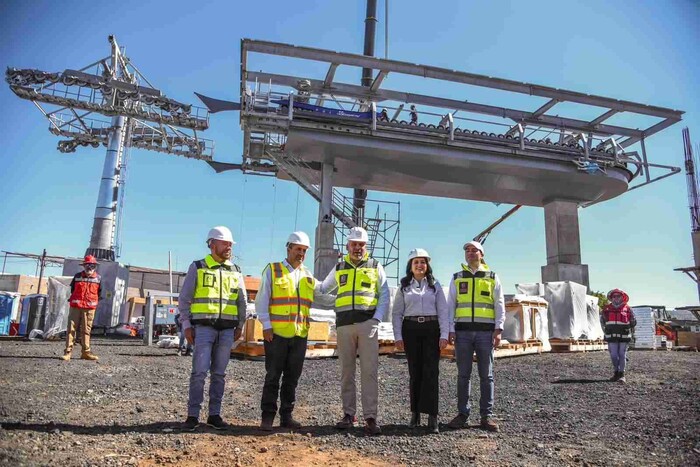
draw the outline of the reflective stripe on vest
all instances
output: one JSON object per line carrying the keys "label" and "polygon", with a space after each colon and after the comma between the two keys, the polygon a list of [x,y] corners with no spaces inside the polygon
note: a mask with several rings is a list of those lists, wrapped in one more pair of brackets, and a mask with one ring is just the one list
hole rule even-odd
{"label": "reflective stripe on vest", "polygon": [[378,302],[378,283],[379,279],[378,270],[378,262],[373,258],[366,254],[361,263],[356,267],[350,260],[349,255],[345,255],[344,262],[337,265],[335,275],[338,288],[335,304],[335,309],[336,313],[340,313],[350,311],[365,311],[370,312],[375,310]]}
{"label": "reflective stripe on vest", "polygon": [[314,296],[315,280],[311,272],[301,264],[299,281],[295,287],[292,275],[283,263],[272,263],[269,265],[271,274],[271,295],[268,307],[273,333],[282,337],[289,338],[297,336],[305,338],[308,336],[310,309]]}
{"label": "reflective stripe on vest", "polygon": [[202,260],[196,261],[197,273],[196,285],[190,310],[193,321],[208,319],[218,319],[234,321],[238,320],[238,309],[237,304],[239,289],[241,285],[240,274],[237,266],[216,262],[210,254]]}
{"label": "reflective stripe on vest", "polygon": [[479,270],[474,274],[463,266],[463,270],[453,275],[453,280],[456,292],[456,299],[455,322],[484,323],[495,324],[494,289],[495,291],[495,272]]}
{"label": "reflective stripe on vest", "polygon": [[81,309],[96,309],[98,304],[99,296],[99,289],[101,281],[101,277],[96,273],[92,276],[85,276],[84,272],[74,275],[74,289],[69,299],[70,307]]}
{"label": "reflective stripe on vest", "polygon": [[611,308],[609,306],[604,309],[605,325],[605,339],[619,339],[625,341],[631,340],[631,325],[632,311],[626,306],[618,310]]}

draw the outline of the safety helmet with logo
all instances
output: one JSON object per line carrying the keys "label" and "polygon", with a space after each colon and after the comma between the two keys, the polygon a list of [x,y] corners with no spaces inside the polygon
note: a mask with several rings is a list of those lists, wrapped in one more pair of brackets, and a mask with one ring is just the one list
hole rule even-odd
{"label": "safety helmet with logo", "polygon": [[305,232],[301,231],[295,231],[289,235],[287,240],[287,244],[295,244],[307,247],[308,249],[310,246],[310,241],[309,237]]}
{"label": "safety helmet with logo", "polygon": [[237,243],[233,239],[231,231],[227,227],[223,226],[216,226],[209,230],[207,238],[207,245],[211,239],[220,240],[230,242],[233,244]]}
{"label": "safety helmet with logo", "polygon": [[83,258],[85,259],[79,264],[83,265],[88,264],[93,264],[97,265],[98,263],[94,255],[87,255]]}
{"label": "safety helmet with logo", "polygon": [[414,248],[416,249],[412,249],[409,253],[408,260],[409,262],[413,260],[414,258],[421,257],[425,258],[428,262],[432,259],[427,251],[427,250],[420,248]]}
{"label": "safety helmet with logo", "polygon": [[472,246],[479,250],[482,254],[482,255],[486,255],[483,247],[481,243],[477,241],[470,241],[466,243],[465,243],[463,247],[464,250],[466,250],[468,246]]}
{"label": "safety helmet with logo", "polygon": [[360,227],[354,227],[350,229],[348,236],[348,241],[351,241],[367,243],[368,241],[368,236],[367,232],[364,228]]}

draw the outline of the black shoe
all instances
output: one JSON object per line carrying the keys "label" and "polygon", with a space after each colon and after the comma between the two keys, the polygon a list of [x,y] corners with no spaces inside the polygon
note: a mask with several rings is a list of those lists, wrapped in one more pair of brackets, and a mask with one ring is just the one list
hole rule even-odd
{"label": "black shoe", "polygon": [[439,434],[438,420],[437,417],[438,416],[430,415],[429,414],[427,427],[429,433],[438,434]]}
{"label": "black shoe", "polygon": [[619,372],[619,377],[617,381],[620,383],[626,383],[625,372]]}
{"label": "black shoe", "polygon": [[224,430],[228,428],[228,426],[219,415],[210,415],[207,419],[206,425],[207,425],[217,430]]}
{"label": "black shoe", "polygon": [[197,417],[192,416],[188,416],[183,424],[183,425],[182,429],[186,431],[195,431],[195,430],[199,424]]}
{"label": "black shoe", "polygon": [[608,380],[612,382],[613,382],[617,381],[620,377],[620,373],[616,371],[613,376]]}
{"label": "black shoe", "polygon": [[273,424],[275,416],[275,414],[273,413],[263,413],[261,420],[260,428],[261,430],[269,432],[273,431]]}
{"label": "black shoe", "polygon": [[414,428],[418,426],[420,426],[420,413],[418,412],[413,412],[410,420],[409,425],[410,428]]}
{"label": "black shoe", "polygon": [[364,429],[365,433],[372,436],[380,435],[382,433],[381,429],[374,418],[367,418],[366,421]]}
{"label": "black shoe", "polygon": [[300,429],[303,425],[298,421],[293,418],[291,414],[290,415],[282,416],[281,415],[280,426],[284,428],[295,429]]}
{"label": "black shoe", "polygon": [[338,429],[347,429],[352,428],[357,420],[356,417],[348,414],[345,414],[343,418],[343,419],[336,423],[335,427]]}

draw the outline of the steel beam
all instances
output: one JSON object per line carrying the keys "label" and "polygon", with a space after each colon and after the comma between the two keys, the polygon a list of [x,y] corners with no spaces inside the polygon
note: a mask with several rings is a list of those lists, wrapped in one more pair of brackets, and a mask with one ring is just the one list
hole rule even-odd
{"label": "steel beam", "polygon": [[252,52],[347,65],[399,73],[484,87],[559,100],[561,102],[568,101],[626,112],[630,112],[663,118],[680,119],[684,112],[676,110],[610,98],[527,83],[441,68],[347,53],[337,52],[273,42],[243,39],[242,44],[243,52]]}
{"label": "steel beam", "polygon": [[597,125],[601,123],[605,120],[620,112],[617,110],[613,109],[606,112],[588,123],[592,126],[593,126]]}
{"label": "steel beam", "polygon": [[[332,89],[334,93],[350,97],[379,101],[388,100],[403,102],[409,102],[417,104],[443,108],[452,108],[465,111],[511,119],[515,121],[552,128],[563,128],[580,132],[584,131],[606,136],[618,135],[641,138],[645,133],[641,131],[622,127],[607,125],[599,125],[595,128],[591,127],[588,121],[545,115],[535,116],[530,112],[450,99],[382,89],[372,92],[366,87],[341,83],[334,83]],[[308,79],[304,78],[269,73],[248,71],[248,81],[265,81],[272,80],[273,84],[293,87],[301,79]],[[322,81],[311,79],[311,91],[317,93],[324,92]]]}

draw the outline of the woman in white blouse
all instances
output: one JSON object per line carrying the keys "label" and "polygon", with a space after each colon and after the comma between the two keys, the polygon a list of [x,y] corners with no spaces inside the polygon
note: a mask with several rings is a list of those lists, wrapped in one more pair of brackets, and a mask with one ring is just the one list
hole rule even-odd
{"label": "woman in white blouse", "polygon": [[443,289],[433,276],[428,252],[420,248],[410,250],[405,276],[396,292],[392,312],[392,317],[396,349],[400,351],[405,351],[409,369],[410,383],[410,402],[412,415],[409,426],[413,428],[420,425],[420,413],[428,413],[428,430],[433,433],[439,433],[437,417],[439,388],[438,383],[440,351],[448,344],[448,322],[446,298]]}

